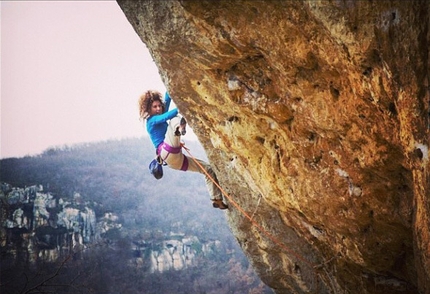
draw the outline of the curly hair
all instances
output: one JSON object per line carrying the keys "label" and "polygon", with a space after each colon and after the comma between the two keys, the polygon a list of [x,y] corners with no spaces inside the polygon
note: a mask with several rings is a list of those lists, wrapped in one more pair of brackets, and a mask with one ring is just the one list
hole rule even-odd
{"label": "curly hair", "polygon": [[144,94],[140,96],[138,103],[139,107],[139,113],[140,119],[147,119],[150,115],[150,109],[154,101],[160,101],[160,102],[162,106],[162,111],[164,114],[165,110],[165,104],[162,98],[162,94],[160,92],[153,90],[149,90],[144,93]]}

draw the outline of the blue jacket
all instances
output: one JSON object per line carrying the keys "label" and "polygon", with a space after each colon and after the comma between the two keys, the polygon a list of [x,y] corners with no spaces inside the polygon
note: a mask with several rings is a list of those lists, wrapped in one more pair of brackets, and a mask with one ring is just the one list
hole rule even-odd
{"label": "blue jacket", "polygon": [[146,125],[147,131],[154,146],[156,148],[164,141],[166,132],[168,127],[167,121],[174,117],[179,113],[177,108],[168,111],[170,104],[171,98],[167,92],[165,94],[165,111],[163,114],[151,116],[147,119]]}

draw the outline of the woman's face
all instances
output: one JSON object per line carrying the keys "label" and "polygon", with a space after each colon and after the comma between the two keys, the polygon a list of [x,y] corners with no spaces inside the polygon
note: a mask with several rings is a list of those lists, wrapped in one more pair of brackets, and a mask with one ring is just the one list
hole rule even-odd
{"label": "woman's face", "polygon": [[162,114],[162,105],[160,101],[153,101],[151,106],[150,115],[157,115]]}

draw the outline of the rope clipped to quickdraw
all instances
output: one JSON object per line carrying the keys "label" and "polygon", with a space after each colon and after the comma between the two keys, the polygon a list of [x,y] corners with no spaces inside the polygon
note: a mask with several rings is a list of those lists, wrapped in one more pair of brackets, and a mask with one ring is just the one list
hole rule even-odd
{"label": "rope clipped to quickdraw", "polygon": [[[283,249],[288,253],[292,255],[310,267],[313,271],[316,277],[318,269],[319,270],[326,264],[337,258],[336,256],[325,262],[320,264],[315,264],[309,261],[299,254],[297,253],[282,242],[265,229],[253,219],[255,213],[260,203],[262,196],[261,192],[260,192],[257,206],[254,212],[251,216],[235,201],[230,196],[211,176],[195,157],[191,153],[189,149],[185,145],[185,143],[181,142],[181,147],[186,150],[189,155],[193,160],[200,168],[204,173],[218,188],[225,197],[229,200],[229,205],[230,203],[234,206],[251,222],[251,224],[257,228],[273,242],[279,246]],[[324,268],[324,271],[328,278],[331,284],[333,291],[336,291],[336,287],[335,287],[331,278],[327,271]],[[319,291],[319,287],[318,278],[316,278],[316,284],[317,292]]]}
{"label": "rope clipped to quickdraw", "polygon": [[184,143],[181,143],[182,148],[186,150],[195,163],[199,166],[208,178],[217,186],[224,196],[228,199],[230,203],[234,206],[256,227],[271,240],[276,244],[282,248],[287,252],[303,262],[315,270],[317,265],[310,262],[300,255],[288,247],[274,236],[266,230],[259,224],[243,209],[241,207],[237,202],[233,200],[217,182],[210,175],[205,169],[191,153],[189,149],[185,145]]}

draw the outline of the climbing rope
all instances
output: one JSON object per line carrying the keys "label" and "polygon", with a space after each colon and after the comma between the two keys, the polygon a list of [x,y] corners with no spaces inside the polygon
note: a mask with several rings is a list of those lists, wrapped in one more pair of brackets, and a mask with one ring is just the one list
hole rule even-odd
{"label": "climbing rope", "polygon": [[[185,143],[181,143],[181,147],[186,150],[189,155],[192,159],[200,168],[204,173],[218,188],[221,192],[229,201],[234,206],[251,222],[251,224],[257,228],[273,242],[286,251],[286,252],[295,257],[311,268],[315,276],[316,286],[316,294],[319,290],[318,276],[317,269],[321,267],[324,263],[318,265],[313,263],[309,261],[299,254],[290,248],[269,232],[265,229],[253,219],[256,209],[254,212],[252,216],[251,216],[235,201],[230,196],[218,183],[206,170],[201,164],[191,153],[189,149],[185,145]],[[260,192],[260,198],[256,208],[258,208],[262,196]],[[332,284],[332,280],[326,271],[327,276]],[[334,292],[336,288],[332,285]]]}
{"label": "climbing rope", "polygon": [[282,248],[288,253],[296,257],[296,258],[312,268],[316,272],[317,265],[312,263],[299,254],[294,251],[265,229],[259,224],[235,201],[226,192],[210,175],[206,170],[199,162],[191,153],[189,149],[185,145],[184,143],[181,143],[182,148],[186,150],[189,155],[193,160],[201,169],[205,174],[219,189],[222,193],[229,201],[234,206],[257,228],[265,235],[276,244]]}

